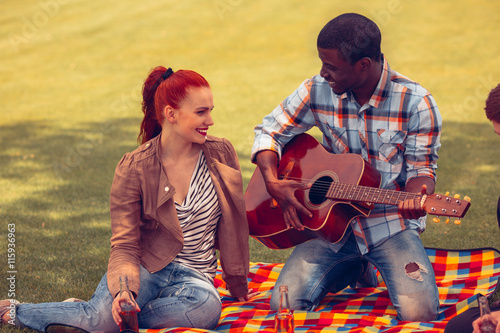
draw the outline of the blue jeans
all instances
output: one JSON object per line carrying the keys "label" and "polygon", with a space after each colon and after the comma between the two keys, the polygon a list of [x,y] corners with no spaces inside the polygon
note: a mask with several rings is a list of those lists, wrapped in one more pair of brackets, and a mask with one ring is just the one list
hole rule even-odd
{"label": "blue jeans", "polygon": [[[336,253],[331,248],[331,243],[317,239],[298,245],[287,260],[275,285],[288,285],[290,303],[293,309],[304,310],[314,310],[322,299],[330,292],[335,293],[340,291],[349,285],[354,286],[361,283],[365,286],[376,286],[375,272],[369,264],[373,264],[380,272],[386,284],[392,304],[396,308],[399,320],[416,321],[431,321],[436,319],[439,307],[439,295],[432,266],[416,230],[404,230],[371,250],[365,256],[360,253],[352,233],[340,251]],[[271,309],[277,311],[279,304],[279,287],[272,290]]]}
{"label": "blue jeans", "polygon": [[[141,310],[138,314],[139,328],[150,328],[189,327],[212,329],[217,325],[221,314],[221,303],[220,296],[213,283],[198,271],[176,263],[171,263],[160,271],[151,274],[144,267],[140,266],[140,278],[141,284],[138,296],[136,300]],[[91,299],[87,302],[67,302],[32,304],[21,304],[16,308],[17,320],[23,325],[38,330],[43,331],[48,324],[55,323],[70,325],[82,328],[88,331],[118,332],[119,328],[112,318],[111,309],[113,298],[108,290],[106,274],[104,275]]]}

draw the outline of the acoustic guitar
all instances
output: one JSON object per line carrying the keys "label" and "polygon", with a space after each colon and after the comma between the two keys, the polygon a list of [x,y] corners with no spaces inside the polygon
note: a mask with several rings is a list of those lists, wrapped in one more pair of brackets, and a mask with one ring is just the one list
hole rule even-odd
{"label": "acoustic guitar", "polygon": [[312,187],[306,190],[295,190],[295,197],[313,214],[312,218],[298,213],[305,230],[287,229],[280,209],[275,200],[268,194],[260,169],[256,167],[245,193],[245,199],[250,235],[268,247],[274,249],[289,248],[309,240],[319,238],[335,243],[342,239],[351,220],[358,216],[368,216],[375,204],[397,205],[400,201],[417,198],[423,203],[423,207],[429,214],[460,218],[464,216],[470,206],[470,201],[439,194],[425,195],[418,193],[380,189],[381,177],[378,171],[357,154],[330,154],[314,137],[304,133],[293,138],[284,148],[278,170],[279,178],[311,183]]}

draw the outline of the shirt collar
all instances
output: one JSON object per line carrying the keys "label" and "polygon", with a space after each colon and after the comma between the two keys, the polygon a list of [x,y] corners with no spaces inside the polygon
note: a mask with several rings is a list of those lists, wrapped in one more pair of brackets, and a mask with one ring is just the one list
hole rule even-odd
{"label": "shirt collar", "polygon": [[[368,103],[371,107],[379,108],[382,102],[388,97],[390,90],[390,86],[391,70],[389,65],[384,55],[381,55],[383,62],[383,67],[382,74],[376,87]],[[354,101],[354,97],[351,91],[347,91],[339,97],[342,99],[348,98]]]}
{"label": "shirt collar", "polygon": [[369,105],[370,105],[378,109],[388,96],[390,91],[391,74],[391,70],[389,65],[384,55],[382,55],[383,63],[383,67],[382,74],[376,87],[369,101]]}

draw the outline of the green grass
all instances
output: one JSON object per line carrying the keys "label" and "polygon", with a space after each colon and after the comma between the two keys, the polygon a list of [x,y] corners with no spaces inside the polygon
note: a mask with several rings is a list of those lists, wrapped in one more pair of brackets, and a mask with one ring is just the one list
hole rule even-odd
{"label": "green grass", "polygon": [[[500,24],[500,2],[482,0],[471,3],[465,0],[449,1],[302,1],[296,0],[214,1],[63,1],[5,0],[0,3],[0,136],[2,147],[0,154],[0,279],[5,282],[7,267],[7,224],[16,225],[16,298],[26,302],[55,301],[71,297],[89,298],[106,268],[109,251],[109,191],[115,165],[123,154],[134,149],[140,120],[140,88],[150,69],[158,65],[197,70],[212,84],[215,100],[213,134],[231,139],[238,153],[246,186],[254,168],[249,159],[255,125],[306,78],[317,73],[320,65],[315,48],[316,35],[328,20],[343,12],[358,12],[371,17],[379,24],[383,35],[383,50],[392,68],[419,82],[433,93],[444,119],[438,174],[437,190],[471,196],[473,205],[461,225],[430,222],[422,240],[426,246],[447,248],[500,247],[499,229],[495,220],[495,206],[500,190],[500,144],[484,114],[483,107],[488,91],[500,81],[499,45],[496,41]],[[253,261],[284,262],[290,250],[272,251],[251,239],[251,257]],[[5,283],[0,283],[0,298],[7,298],[8,289]]]}

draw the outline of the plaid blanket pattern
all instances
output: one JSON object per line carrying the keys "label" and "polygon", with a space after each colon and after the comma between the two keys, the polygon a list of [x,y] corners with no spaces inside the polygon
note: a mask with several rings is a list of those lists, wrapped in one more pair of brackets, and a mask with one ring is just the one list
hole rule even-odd
{"label": "plaid blanket pattern", "polygon": [[[448,320],[472,306],[477,306],[476,297],[478,293],[485,295],[493,291],[500,275],[500,251],[490,248],[463,250],[450,250],[427,248],[427,252],[434,269],[440,296],[440,310],[438,320],[430,322],[408,322],[396,320],[396,312],[391,304],[386,286],[378,273],[379,283],[376,288],[346,289],[336,294],[329,294],[315,311],[294,311],[295,332],[361,332],[365,333],[378,332],[394,333],[399,332],[443,332]],[[261,293],[247,302],[238,302],[229,296],[220,275],[220,266],[215,283],[222,297],[223,310],[221,318],[215,331],[197,329],[177,328],[140,330],[149,333],[184,332],[274,332],[274,311],[270,311],[269,304],[272,288],[284,264],[252,263],[249,278],[249,287]]]}

